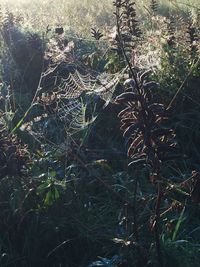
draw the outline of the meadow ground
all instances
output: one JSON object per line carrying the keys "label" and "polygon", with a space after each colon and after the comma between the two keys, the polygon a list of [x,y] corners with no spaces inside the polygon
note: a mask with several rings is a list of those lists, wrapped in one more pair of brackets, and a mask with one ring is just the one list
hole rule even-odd
{"label": "meadow ground", "polygon": [[[12,11],[16,14],[23,15],[24,25],[27,29],[35,31],[44,32],[48,24],[51,27],[58,25],[64,26],[68,31],[72,31],[81,36],[89,36],[91,27],[99,27],[102,31],[115,24],[114,16],[112,16],[113,10],[112,0],[104,0],[100,1],[92,0],[77,0],[73,1],[67,0],[28,0],[0,0],[0,4]],[[181,1],[173,0],[163,0],[159,1],[159,11],[161,14],[168,15],[172,13],[182,13],[190,9],[196,10],[199,6],[199,0],[179,0]],[[148,12],[150,1],[146,0],[141,0],[143,1],[135,0],[136,6],[138,10],[138,14],[141,19],[141,21]]]}

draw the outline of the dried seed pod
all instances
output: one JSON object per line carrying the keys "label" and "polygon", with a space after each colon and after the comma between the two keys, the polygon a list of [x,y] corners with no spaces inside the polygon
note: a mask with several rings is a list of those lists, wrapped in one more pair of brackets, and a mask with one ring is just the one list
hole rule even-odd
{"label": "dried seed pod", "polygon": [[154,81],[150,81],[152,82],[147,82],[143,84],[143,88],[146,90],[158,89],[156,88],[158,88],[158,84]]}
{"label": "dried seed pod", "polygon": [[139,100],[140,99],[139,95],[135,94],[137,93],[129,92],[125,92],[127,93],[123,93],[117,97],[116,96],[115,103],[119,104],[129,102],[134,102]]}
{"label": "dried seed pod", "polygon": [[55,33],[59,35],[63,34],[64,32],[64,28],[62,27],[56,27],[55,29]]}
{"label": "dried seed pod", "polygon": [[123,136],[125,138],[129,138],[136,132],[134,131],[138,131],[140,128],[141,124],[139,123],[135,123],[137,124],[132,124],[132,125],[125,129]]}
{"label": "dried seed pod", "polygon": [[103,34],[98,30],[100,29],[95,30],[97,29],[91,28],[91,32],[92,36],[95,40],[100,40],[103,36]]}
{"label": "dried seed pod", "polygon": [[143,136],[141,135],[139,136],[137,136],[134,140],[129,147],[128,152],[128,156],[131,156],[132,152],[136,150],[143,142],[142,143],[143,139]]}
{"label": "dried seed pod", "polygon": [[145,164],[145,158],[139,158],[139,159],[131,161],[128,166],[132,166],[137,167]]}
{"label": "dried seed pod", "polygon": [[155,114],[163,116],[165,112],[165,108],[163,104],[158,103],[154,103],[148,106],[148,108]]}
{"label": "dried seed pod", "polygon": [[131,108],[129,107],[127,107],[121,111],[118,115],[119,118],[127,117],[124,115],[126,115],[127,113],[128,115],[131,110]]}
{"label": "dried seed pod", "polygon": [[132,79],[128,79],[124,82],[124,86],[128,88],[129,89],[130,87],[133,91],[135,89],[136,85],[135,81]]}

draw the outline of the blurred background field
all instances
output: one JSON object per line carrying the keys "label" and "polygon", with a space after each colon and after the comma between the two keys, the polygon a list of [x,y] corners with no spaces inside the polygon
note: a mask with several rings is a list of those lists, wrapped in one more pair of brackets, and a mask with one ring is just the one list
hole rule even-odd
{"label": "blurred background field", "polygon": [[[44,31],[47,25],[53,26],[62,25],[68,30],[73,32],[74,30],[81,36],[88,36],[90,32],[91,27],[98,27],[103,31],[108,27],[112,26],[116,23],[113,14],[112,16],[113,11],[112,0],[104,0],[100,1],[92,0],[78,0],[72,1],[66,0],[60,0],[56,1],[52,0],[41,0],[37,1],[25,0],[1,0],[0,2],[3,8],[5,7],[12,11],[16,14],[23,15],[24,25],[26,28],[38,31]],[[198,0],[167,0],[169,1],[159,0],[159,14],[165,15],[183,13],[191,9],[195,11],[198,8],[199,2]],[[138,15],[141,20],[145,19],[149,8],[149,1],[147,0],[140,1],[136,0],[136,8],[138,11]]]}

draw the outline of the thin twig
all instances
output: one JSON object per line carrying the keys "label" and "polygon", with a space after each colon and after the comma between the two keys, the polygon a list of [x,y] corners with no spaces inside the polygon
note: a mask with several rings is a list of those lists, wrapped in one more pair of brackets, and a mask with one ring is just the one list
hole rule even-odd
{"label": "thin twig", "polygon": [[186,77],[179,88],[178,89],[174,96],[169,104],[167,108],[167,110],[171,108],[173,104],[180,92],[184,86],[186,82],[192,73],[195,67],[199,64],[200,60],[200,58],[199,58],[196,63],[192,65],[190,70]]}

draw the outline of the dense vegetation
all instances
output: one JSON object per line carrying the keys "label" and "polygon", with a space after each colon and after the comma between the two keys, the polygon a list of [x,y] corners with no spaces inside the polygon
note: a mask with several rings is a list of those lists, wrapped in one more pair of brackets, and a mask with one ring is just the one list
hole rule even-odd
{"label": "dense vegetation", "polygon": [[164,1],[154,0],[133,2],[129,0],[101,1],[88,0],[76,1],[22,1],[2,1],[0,12],[0,230],[0,266],[27,267],[43,266],[54,267],[94,267],[98,266],[123,267],[167,266],[200,267],[200,140],[200,7],[198,0],[184,1]]}

